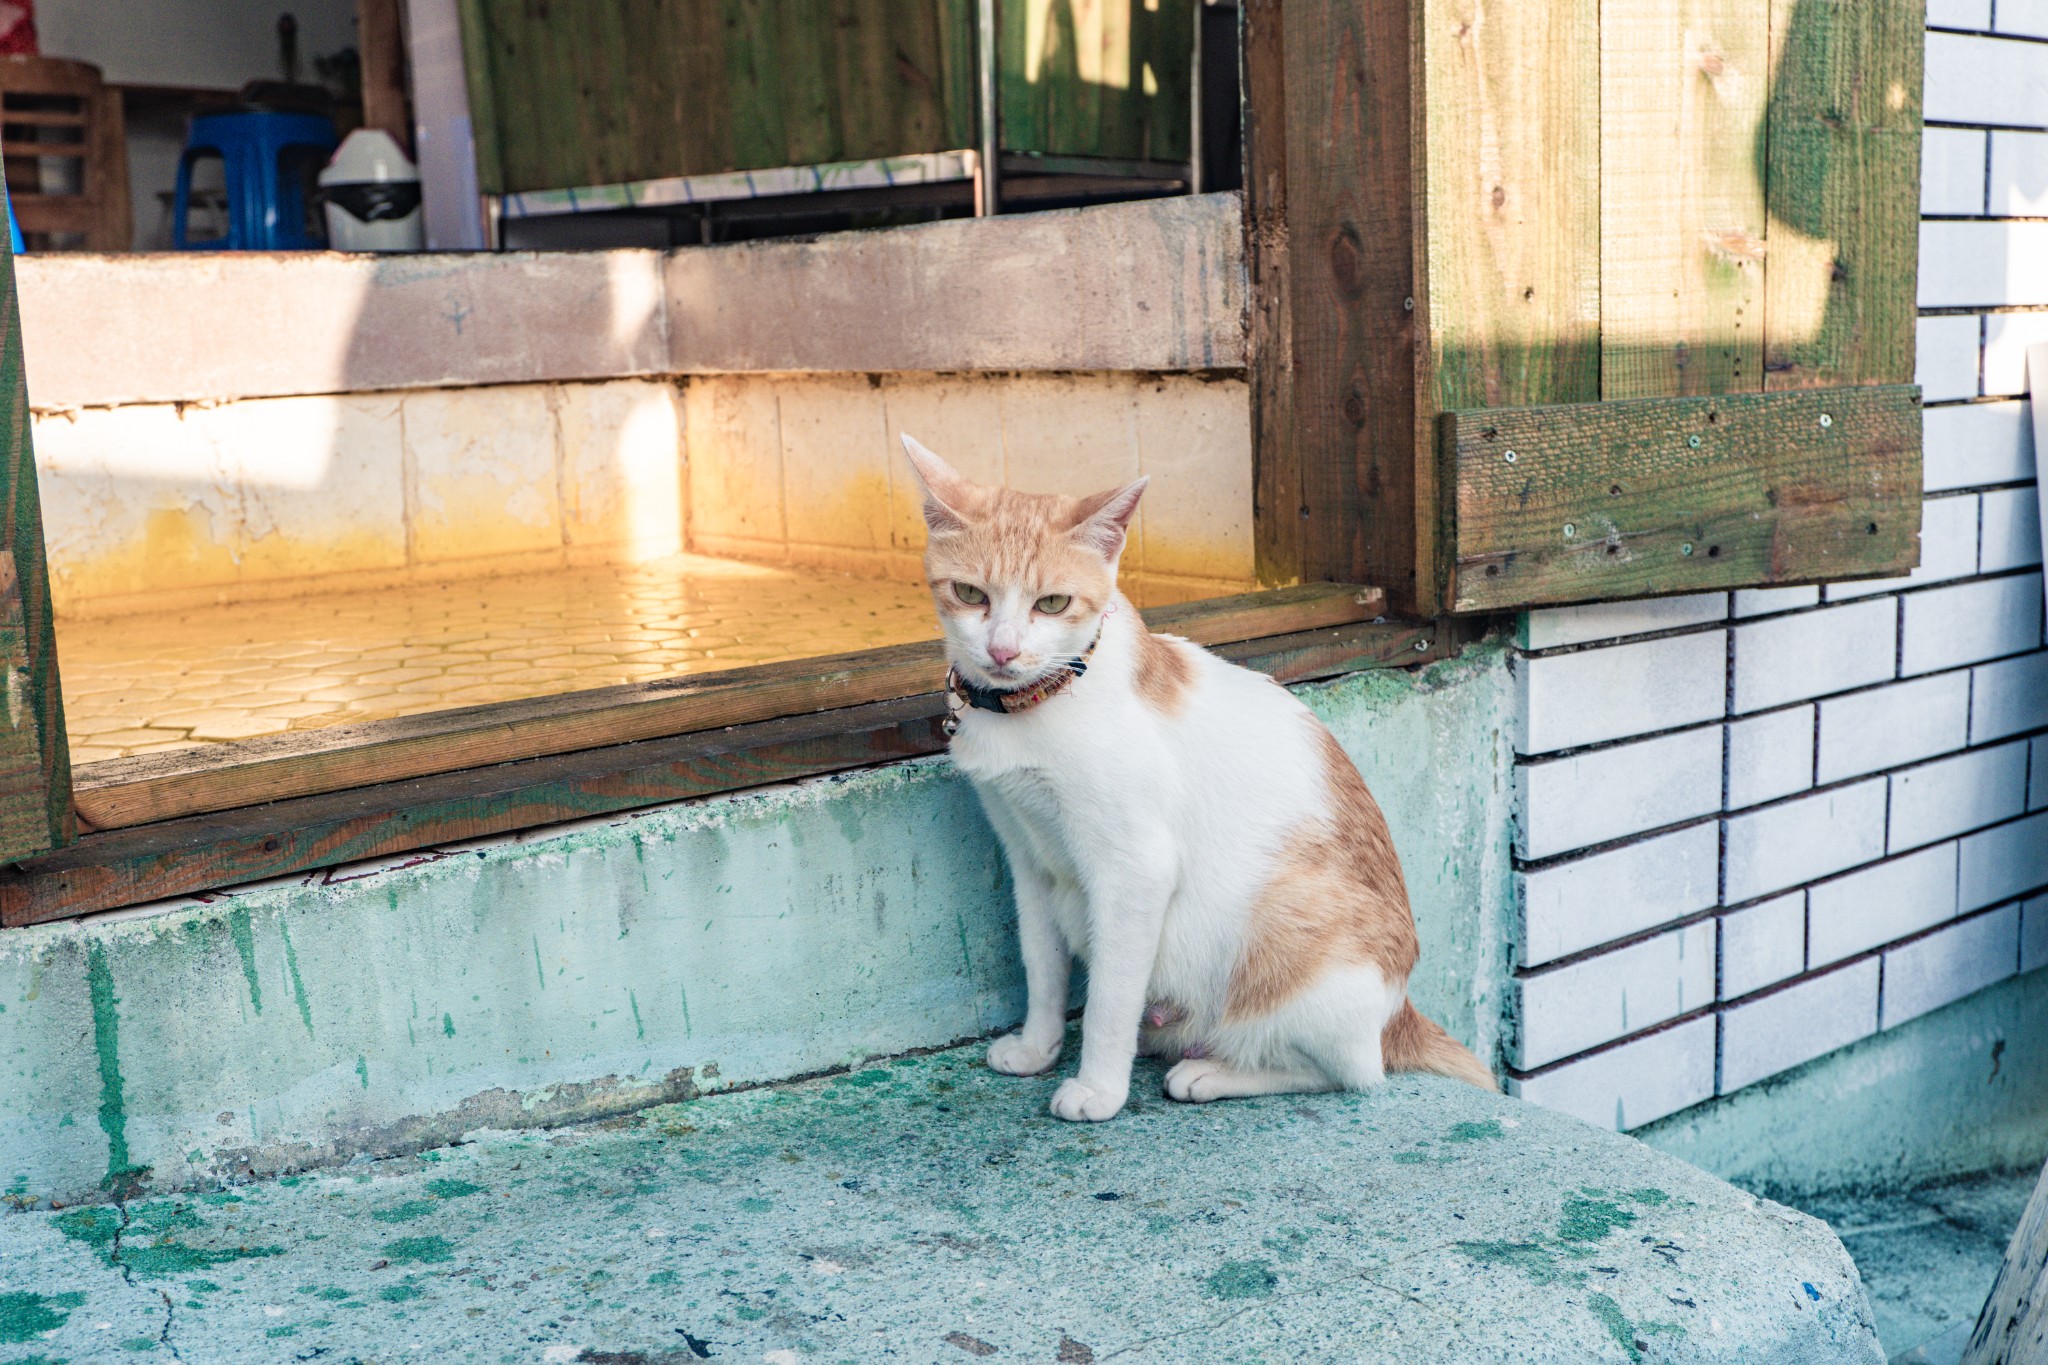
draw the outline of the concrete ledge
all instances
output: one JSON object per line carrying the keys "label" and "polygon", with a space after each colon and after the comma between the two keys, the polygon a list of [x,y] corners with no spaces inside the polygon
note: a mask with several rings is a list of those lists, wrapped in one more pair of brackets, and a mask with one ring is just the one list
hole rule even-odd
{"label": "concrete ledge", "polygon": [[773,242],[669,253],[665,265],[671,370],[687,374],[762,371],[867,372],[916,371],[1163,371],[1237,369],[1246,364],[1246,287],[1239,197],[1224,193],[820,237],[810,242]]}
{"label": "concrete ledge", "polygon": [[335,253],[192,253],[91,256],[57,253],[22,257],[16,266],[31,406],[40,410],[554,380],[604,379],[661,373],[666,349],[659,252],[624,250],[599,253],[510,253],[376,257]]}
{"label": "concrete ledge", "polygon": [[1218,194],[721,248],[577,253],[428,254],[382,258],[334,253],[205,253],[25,256],[16,265],[31,405],[42,410],[656,375],[780,371],[1220,370],[1245,365],[1245,287],[1239,198]]}
{"label": "concrete ledge", "polygon": [[1158,1096],[1159,1067],[1148,1063],[1126,1115],[1103,1127],[1066,1126],[1044,1112],[1055,1078],[1015,1080],[988,1072],[977,1048],[877,1065],[830,1079],[658,1108],[599,1130],[492,1136],[450,1152],[306,1179],[0,1220],[11,1337],[53,1358],[101,1359],[128,1342],[194,1363],[391,1357],[581,1361],[1029,1360],[1526,1362],[1883,1363],[1858,1272],[1826,1224],[1743,1193],[1659,1152],[1561,1116],[1436,1078],[1399,1078],[1372,1092],[1176,1107]]}

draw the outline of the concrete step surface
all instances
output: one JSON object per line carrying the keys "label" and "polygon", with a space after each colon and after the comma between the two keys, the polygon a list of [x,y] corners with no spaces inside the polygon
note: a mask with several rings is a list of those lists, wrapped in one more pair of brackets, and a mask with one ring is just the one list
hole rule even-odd
{"label": "concrete step surface", "polygon": [[375,1362],[422,1360],[549,1362],[1101,1361],[1710,1362],[1883,1362],[1858,1270],[1828,1226],[1637,1143],[1552,1112],[1436,1078],[1398,1077],[1373,1092],[1178,1106],[1159,1097],[1159,1068],[1144,1063],[1127,1113],[1108,1125],[1068,1126],[1045,1113],[1054,1077],[1018,1081],[988,1072],[979,1046],[873,1063],[849,1073],[671,1105],[581,1128],[476,1135],[462,1146],[232,1188],[0,1217],[0,1361]]}

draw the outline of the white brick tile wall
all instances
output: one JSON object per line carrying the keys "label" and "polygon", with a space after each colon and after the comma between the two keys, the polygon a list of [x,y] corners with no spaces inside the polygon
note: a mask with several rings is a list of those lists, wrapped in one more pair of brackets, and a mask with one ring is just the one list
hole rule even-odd
{"label": "white brick tile wall", "polygon": [[1711,822],[1518,875],[1523,922],[1521,963],[1534,967],[1609,941],[1640,933],[1717,904],[1720,838],[1717,825]]}
{"label": "white brick tile wall", "polygon": [[2000,0],[1997,8],[1995,28],[2001,33],[2048,39],[2048,0]]}
{"label": "white brick tile wall", "polygon": [[2013,905],[1967,920],[1883,954],[1880,1027],[1888,1029],[1952,1002],[2016,973],[2018,956],[2019,906]]}
{"label": "white brick tile wall", "polygon": [[1712,726],[1562,758],[1526,764],[1517,769],[1520,856],[1535,860],[1712,814],[1721,805],[1722,727]]}
{"label": "white brick tile wall", "polygon": [[1983,393],[1995,396],[2015,396],[2028,392],[2026,357],[2029,347],[2048,341],[2048,311],[1995,313],[1986,318],[1983,361]]}
{"label": "white brick tile wall", "polygon": [[1823,700],[1819,705],[1819,742],[1816,775],[1821,785],[1912,763],[1962,748],[1967,740],[1970,687],[1968,670],[1958,670]]}
{"label": "white brick tile wall", "polygon": [[1898,609],[1891,599],[1878,599],[1737,626],[1734,633],[1734,710],[1738,715],[1893,678]]}
{"label": "white brick tile wall", "polygon": [[1930,128],[1923,135],[1921,212],[1932,215],[1975,215],[1985,213],[1988,156],[1987,135],[1983,130]]}
{"label": "white brick tile wall", "polygon": [[1980,393],[1980,354],[1983,320],[1975,315],[1958,316],[1921,317],[1916,324],[1917,346],[1915,382],[1922,388],[1924,401],[1934,402],[1975,397]]}
{"label": "white brick tile wall", "polygon": [[[2039,577],[2022,575],[1973,581],[1909,594],[1905,599],[1900,671],[1908,676],[1975,663],[2040,646],[2044,595]],[[1738,692],[1739,696],[1741,647],[1738,642]]]}
{"label": "white brick tile wall", "polygon": [[1931,32],[1927,38],[1924,101],[1924,117],[1931,122],[1970,123],[2032,128],[2048,127],[2048,68],[2030,43]]}
{"label": "white brick tile wall", "polygon": [[1727,809],[1737,810],[1802,791],[1813,785],[1815,729],[1815,706],[1808,704],[1732,722],[1727,726]]}
{"label": "white brick tile wall", "polygon": [[1959,911],[1965,913],[2048,886],[2048,810],[1965,837],[1961,842],[1961,860],[1959,880]]}
{"label": "white brick tile wall", "polygon": [[1734,614],[1738,619],[1783,612],[1817,605],[1821,598],[1821,589],[1817,586],[1792,586],[1794,587],[1737,590],[1734,595]]}
{"label": "white brick tile wall", "polygon": [[1797,975],[1805,968],[1806,932],[1806,894],[1801,890],[1723,916],[1720,921],[1719,954],[1719,994],[1722,999],[1735,999]]}
{"label": "white brick tile wall", "polygon": [[2048,133],[1993,131],[1990,135],[1989,176],[1989,212],[1994,215],[2022,217],[2048,217]]}
{"label": "white brick tile wall", "polygon": [[1572,1115],[1598,1127],[1626,1130],[1647,1124],[1711,1097],[1714,1091],[1716,1024],[1712,1018],[1698,1018],[1516,1082],[1512,1087],[1524,1100]]}
{"label": "white brick tile wall", "polygon": [[1934,221],[1921,224],[1918,289],[1920,305],[1926,308],[2048,304],[2048,222],[2006,221]]}
{"label": "white brick tile wall", "polygon": [[2030,811],[2048,809],[2048,735],[2034,739],[2031,743],[2031,756],[2029,765],[2030,779],[2027,806]]}
{"label": "white brick tile wall", "polygon": [[1978,750],[1892,774],[1887,848],[1895,853],[1980,829],[2021,814],[2024,808],[2027,756],[2024,741]]}
{"label": "white brick tile wall", "polygon": [[1985,30],[1991,27],[1991,0],[1928,0],[1926,8],[1926,22],[1931,27]]}
{"label": "white brick tile wall", "polygon": [[1817,977],[1809,978],[1751,1002],[1732,1007],[1721,1015],[1721,1061],[1719,1093],[1726,1094],[1859,1040],[1876,1031],[1880,960],[1872,957]]}
{"label": "white brick tile wall", "polygon": [[1999,401],[1927,408],[1924,413],[1924,485],[1929,492],[2030,479],[2035,475],[2030,410],[2024,401]]}
{"label": "white brick tile wall", "polygon": [[1973,697],[1971,742],[1975,744],[2048,726],[2048,653],[2038,652],[1979,666],[1973,670]]}
{"label": "white brick tile wall", "polygon": [[2043,560],[2038,493],[2033,487],[1986,491],[1981,496],[1981,525],[1980,572],[1991,573],[2037,565]]}
{"label": "white brick tile wall", "polygon": [[1715,992],[1715,925],[1710,919],[1617,950],[1522,979],[1518,984],[1520,1029],[1515,1063],[1531,1069],[1625,1036],[1711,1003]]}
{"label": "white brick tile wall", "polygon": [[2022,912],[2019,971],[2029,972],[2048,966],[2048,897],[2037,897],[2025,903]]}
{"label": "white brick tile wall", "polygon": [[1520,645],[1528,649],[1541,649],[1613,639],[1656,631],[1676,629],[1725,619],[1728,613],[1728,593],[1712,593],[1597,604],[1532,611],[1522,618]]}
{"label": "white brick tile wall", "polygon": [[1819,968],[1927,929],[1952,918],[1956,912],[1958,851],[1955,843],[1944,843],[1808,888],[1808,953],[1810,966]]}
{"label": "white brick tile wall", "polygon": [[1906,577],[1828,584],[1824,592],[1829,601],[1840,601],[1970,576],[1977,572],[1979,553],[1979,496],[1973,493],[1956,496],[1930,497],[1923,502],[1921,533],[1921,563]]}
{"label": "white brick tile wall", "polygon": [[1725,705],[1726,632],[1710,631],[1513,661],[1520,696],[1517,752],[1537,754],[1685,726],[1722,717]]}
{"label": "white brick tile wall", "polygon": [[1877,778],[1795,799],[1726,819],[1723,903],[1736,904],[1813,881],[1875,860],[1883,852],[1887,779]]}

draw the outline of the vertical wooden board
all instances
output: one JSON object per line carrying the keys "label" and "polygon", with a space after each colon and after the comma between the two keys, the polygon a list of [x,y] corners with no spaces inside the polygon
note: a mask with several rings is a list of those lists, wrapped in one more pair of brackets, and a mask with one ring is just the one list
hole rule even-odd
{"label": "vertical wooden board", "polygon": [[[14,262],[11,248],[0,243],[0,403],[8,408],[0,423],[7,445],[0,463],[0,508],[6,513],[0,531],[9,563],[0,564],[0,579],[13,578],[11,590],[0,580],[0,697],[0,862],[8,862],[70,842],[75,832],[67,738],[63,718],[54,626],[32,446]],[[20,648],[6,642],[14,629],[19,630]]]}
{"label": "vertical wooden board", "polygon": [[1303,504],[1294,419],[1286,118],[1287,103],[1282,0],[1246,0],[1240,11],[1246,255],[1250,289],[1250,414],[1253,457],[1255,574],[1262,587],[1282,587],[1300,582],[1304,572],[1303,536],[1308,509]]}
{"label": "vertical wooden board", "polygon": [[1008,0],[997,5],[998,41],[998,99],[1003,150],[1038,153],[1048,150],[1049,101],[1050,81],[1045,70],[1049,47],[1057,49],[1061,40],[1053,24],[1061,16],[1052,0]]}
{"label": "vertical wooden board", "polygon": [[836,0],[834,7],[838,26],[833,45],[838,106],[844,138],[842,155],[848,160],[881,157],[909,150],[900,139],[906,101],[916,94],[904,79],[895,59],[896,38],[916,10],[898,0]]}
{"label": "vertical wooden board", "polygon": [[[572,56],[576,73],[575,114],[582,155],[576,173],[582,178],[569,183],[614,184],[646,177],[633,137],[633,110],[645,107],[641,98],[646,92],[629,89],[627,24],[642,7],[633,0],[616,0],[609,4],[577,8],[556,21],[555,33],[564,50]],[[649,41],[653,34],[642,34],[641,41]]]}
{"label": "vertical wooden board", "polygon": [[939,0],[917,0],[889,12],[896,17],[883,31],[891,41],[883,56],[893,85],[899,95],[890,154],[938,151],[958,144],[946,143],[943,8]]}
{"label": "vertical wooden board", "polygon": [[1398,609],[1413,611],[1434,605],[1435,469],[1419,423],[1414,114],[1414,8],[1408,3],[1363,3],[1359,0],[1289,0],[1282,40],[1287,81],[1285,119],[1294,436],[1300,481],[1305,579],[1383,585]]}
{"label": "vertical wooden board", "polygon": [[[635,59],[647,85],[660,89],[660,117],[666,121],[673,147],[670,167],[713,166],[743,168],[753,164],[739,161],[735,146],[738,101],[730,80],[725,5],[711,0],[660,0],[655,32],[667,40],[636,44]],[[663,168],[657,175],[677,174],[673,168]]]}
{"label": "vertical wooden board", "polygon": [[1610,399],[1755,391],[1762,389],[1765,222],[1763,180],[1757,154],[1768,90],[1770,0],[1603,0],[1600,81],[1601,396]]}
{"label": "vertical wooden board", "polygon": [[[364,125],[386,132],[404,148],[413,146],[407,107],[405,58],[401,10],[402,0],[357,0],[357,18]],[[465,53],[476,50],[470,42],[467,13],[460,13]],[[474,122],[475,77],[467,78],[472,94],[472,118]],[[471,0],[458,0],[459,12],[472,8]]]}
{"label": "vertical wooden board", "polygon": [[779,25],[773,19],[778,0],[723,0],[722,11],[725,80],[728,93],[728,125],[734,167],[752,169],[784,165],[789,146],[779,75],[782,68]]}
{"label": "vertical wooden board", "polygon": [[1772,80],[1763,160],[1768,211],[1765,328],[1766,387],[1774,389],[1910,381],[1914,357],[1924,6],[1921,0],[1771,0]]}
{"label": "vertical wooden board", "polygon": [[773,19],[779,62],[772,77],[783,105],[784,147],[776,165],[807,165],[842,160],[843,134],[834,98],[833,51],[836,34],[833,6],[816,0],[793,4],[791,0],[764,0]]}
{"label": "vertical wooden board", "polygon": [[[496,96],[497,78],[494,72],[494,39],[491,27],[491,0],[456,0],[465,68],[465,84],[469,99],[479,189],[485,193],[503,193],[507,186],[502,154],[503,139]],[[409,134],[404,143],[411,146]]]}
{"label": "vertical wooden board", "polygon": [[945,115],[943,144],[947,150],[979,146],[977,40],[975,0],[935,0],[941,34],[940,56],[941,60],[940,84]]}
{"label": "vertical wooden board", "polygon": [[1600,261],[1600,0],[1431,0],[1424,30],[1428,205],[1429,319],[1436,405],[1445,410],[1583,401],[1599,397]]}

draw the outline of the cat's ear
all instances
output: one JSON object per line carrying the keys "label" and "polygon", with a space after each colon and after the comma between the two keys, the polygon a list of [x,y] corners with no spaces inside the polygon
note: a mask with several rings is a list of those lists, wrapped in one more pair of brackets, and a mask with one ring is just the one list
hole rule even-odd
{"label": "cat's ear", "polygon": [[1149,475],[1114,490],[1096,494],[1082,500],[1077,510],[1072,534],[1095,549],[1107,559],[1114,560],[1120,553],[1125,541],[1129,523],[1149,482]]}
{"label": "cat's ear", "polygon": [[971,481],[906,432],[901,437],[906,456],[920,489],[924,518],[930,533],[941,534],[965,531],[967,522],[960,509],[971,504],[974,486]]}

